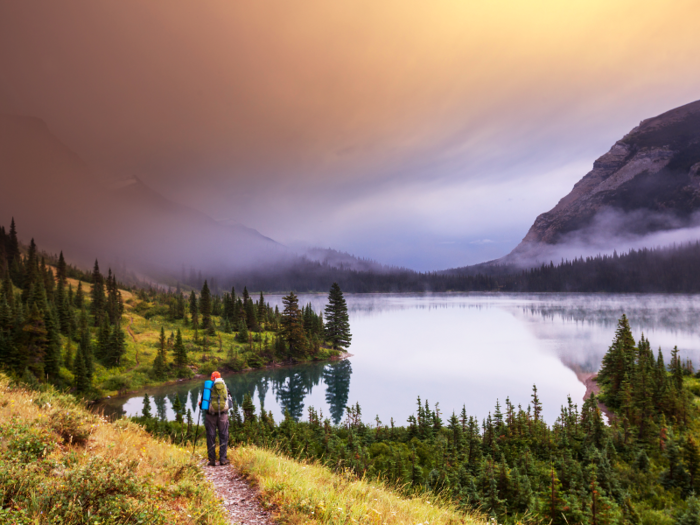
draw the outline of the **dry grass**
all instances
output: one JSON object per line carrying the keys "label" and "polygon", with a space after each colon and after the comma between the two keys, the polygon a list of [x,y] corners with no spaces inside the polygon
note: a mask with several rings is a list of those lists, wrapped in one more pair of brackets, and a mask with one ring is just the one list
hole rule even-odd
{"label": "dry grass", "polygon": [[429,496],[404,497],[376,482],[356,479],[353,475],[346,476],[335,474],[325,467],[315,464],[298,462],[276,454],[270,451],[250,446],[231,450],[230,458],[235,466],[258,485],[267,503],[276,506],[280,522],[291,524],[344,524],[355,523],[383,525],[403,524],[446,525],[464,524],[477,525],[486,525],[487,521],[480,516],[464,514],[448,503]]}
{"label": "dry grass", "polygon": [[[10,523],[47,523],[58,522],[57,502],[83,498],[72,496],[72,491],[83,487],[71,487],[68,480],[75,479],[75,472],[90,472],[95,468],[95,484],[111,482],[108,476],[123,475],[125,479],[135,481],[139,486],[123,497],[123,501],[115,506],[130,505],[151,518],[141,521],[123,516],[98,523],[164,523],[221,525],[227,523],[220,502],[198,466],[201,459],[198,455],[193,458],[190,451],[154,439],[136,424],[123,420],[111,423],[86,411],[67,396],[51,391],[39,393],[11,387],[7,378],[0,374],[0,433],[8,434],[14,432],[11,439],[0,439],[0,500],[10,497],[10,501],[0,501],[0,522],[8,518],[8,507],[16,515]],[[40,438],[45,440],[45,450],[25,456],[26,462],[17,462],[13,454],[22,453]],[[66,515],[60,523],[89,523]],[[99,470],[110,473],[100,482]],[[101,501],[95,500],[94,507],[99,509]],[[35,495],[40,492],[45,497],[42,501]],[[23,448],[10,449],[19,442]],[[105,497],[115,496],[106,492]],[[121,484],[116,484],[117,493]]]}

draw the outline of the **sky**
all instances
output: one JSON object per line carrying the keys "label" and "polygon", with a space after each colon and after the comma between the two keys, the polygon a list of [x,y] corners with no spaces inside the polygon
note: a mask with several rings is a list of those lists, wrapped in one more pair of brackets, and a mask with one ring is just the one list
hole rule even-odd
{"label": "sky", "polygon": [[72,0],[57,2],[0,0],[0,112],[39,117],[104,180],[136,176],[165,196],[223,221],[243,223],[286,245],[330,247],[391,264],[427,271],[476,263],[503,256],[518,244],[538,215],[552,208],[612,145],[641,120],[700,98],[700,4],[696,1],[512,1],[314,0],[237,2],[168,0],[103,2]]}

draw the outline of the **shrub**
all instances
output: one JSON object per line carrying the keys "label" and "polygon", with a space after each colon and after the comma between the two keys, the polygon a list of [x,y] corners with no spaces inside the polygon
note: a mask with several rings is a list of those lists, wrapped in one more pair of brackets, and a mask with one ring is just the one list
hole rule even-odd
{"label": "shrub", "polygon": [[101,386],[105,390],[112,391],[116,391],[121,394],[129,390],[132,386],[131,380],[127,376],[121,375],[117,375],[109,378],[103,382]]}
{"label": "shrub", "polygon": [[14,418],[7,424],[0,426],[0,436],[2,436],[5,450],[4,449],[3,457],[25,463],[42,459],[54,449],[56,440],[52,432],[43,427],[28,424],[17,418]]}
{"label": "shrub", "polygon": [[159,306],[154,306],[150,308],[145,312],[144,311],[143,317],[147,319],[151,319],[157,316],[167,316],[169,312],[169,307],[166,305],[157,305]]}
{"label": "shrub", "polygon": [[53,429],[61,436],[65,443],[82,445],[86,442],[90,435],[95,419],[92,415],[83,410],[69,407],[63,407],[52,412],[50,416],[50,423]]}

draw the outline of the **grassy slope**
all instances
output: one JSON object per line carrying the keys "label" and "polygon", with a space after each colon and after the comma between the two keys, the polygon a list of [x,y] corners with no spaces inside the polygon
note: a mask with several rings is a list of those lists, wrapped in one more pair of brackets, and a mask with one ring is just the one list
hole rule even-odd
{"label": "grassy slope", "polygon": [[10,386],[8,378],[0,375],[0,515],[0,523],[19,525],[53,523],[75,524],[140,523],[164,523],[224,525],[226,521],[216,496],[203,477],[198,467],[199,457],[193,458],[190,452],[154,439],[138,426],[126,420],[110,423],[88,412],[71,397],[50,389],[43,392],[30,391]]}
{"label": "grassy slope", "polygon": [[[123,523],[223,525],[227,523],[218,499],[199,468],[200,453],[193,458],[190,451],[154,439],[137,425],[125,419],[110,423],[87,411],[71,397],[49,389],[41,393],[10,385],[7,377],[0,377],[0,522],[14,525],[45,524],[112,524]],[[462,514],[449,505],[428,497],[404,498],[379,483],[336,474],[323,466],[298,462],[271,452],[253,447],[241,447],[231,451],[230,457],[238,468],[260,487],[265,505],[274,507],[279,522],[290,524],[313,523],[429,524],[485,524],[479,518]],[[204,453],[202,442],[197,452]]]}
{"label": "grassy slope", "polygon": [[477,515],[465,515],[446,502],[436,500],[434,495],[409,498],[403,497],[378,482],[359,480],[352,474],[345,476],[334,474],[328,468],[314,464],[295,461],[270,451],[250,446],[242,446],[231,451],[230,458],[235,466],[258,485],[266,501],[277,508],[280,522],[290,524],[336,524],[357,523],[394,525],[399,524],[453,525],[460,524],[479,525],[488,523]]}

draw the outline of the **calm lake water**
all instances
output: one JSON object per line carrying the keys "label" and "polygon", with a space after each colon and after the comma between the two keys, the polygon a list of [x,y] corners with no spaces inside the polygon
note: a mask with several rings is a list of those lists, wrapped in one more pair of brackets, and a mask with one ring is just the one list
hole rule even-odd
{"label": "calm lake water", "polygon": [[[677,345],[682,355],[700,364],[700,295],[523,294],[368,294],[346,295],[353,337],[349,360],[330,363],[320,363],[230,375],[225,380],[238,403],[249,392],[258,407],[262,405],[280,421],[286,409],[296,418],[305,419],[310,405],[338,423],[346,405],[359,403],[366,423],[378,417],[387,425],[392,417],[401,426],[415,410],[417,396],[439,406],[445,417],[465,406],[468,413],[482,419],[492,412],[497,400],[528,406],[534,384],[544,405],[544,418],[553,423],[569,394],[580,407],[585,390],[575,372],[596,372],[611,342],[620,316],[626,312],[637,340],[643,331],[655,350],[660,346],[667,361],[672,347]],[[177,395],[195,415],[203,379],[148,390],[155,400],[154,412],[173,419],[172,403]],[[106,400],[106,412],[139,416],[143,405],[143,394]],[[311,303],[317,312],[325,306],[326,295],[301,295],[300,304]],[[281,296],[267,296],[271,304],[281,305]]]}

